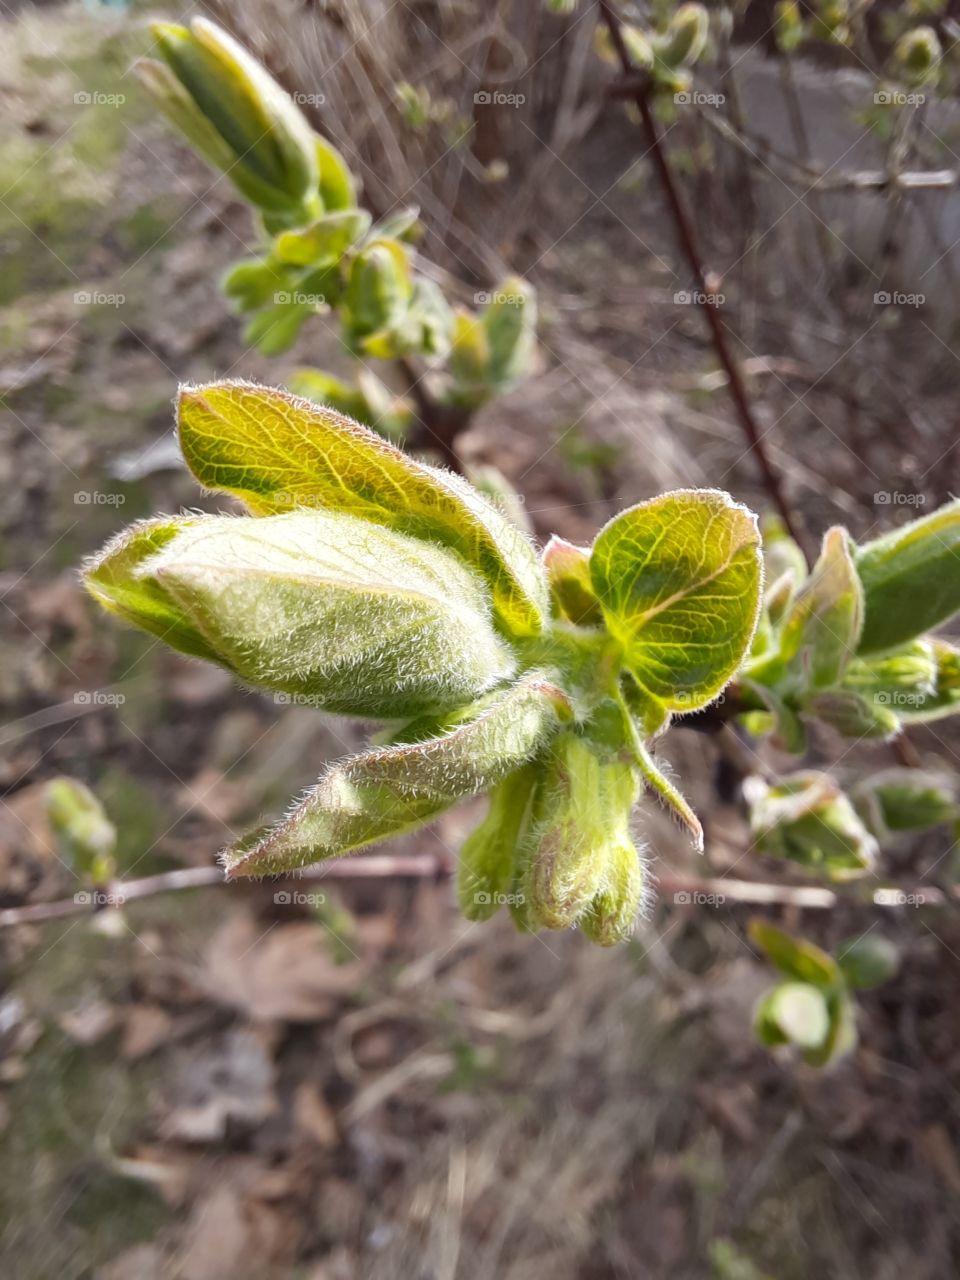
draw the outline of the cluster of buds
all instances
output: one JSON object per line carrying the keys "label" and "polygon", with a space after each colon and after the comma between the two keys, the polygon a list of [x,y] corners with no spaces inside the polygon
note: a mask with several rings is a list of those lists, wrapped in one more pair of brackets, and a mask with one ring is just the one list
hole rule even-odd
{"label": "cluster of buds", "polygon": [[[710,19],[707,10],[702,4],[690,1],[679,5],[660,29],[646,30],[634,24],[619,24],[620,37],[635,69],[647,73],[655,86],[672,94],[684,92],[690,88],[690,70],[704,55],[709,37]],[[597,52],[603,60],[613,65],[619,65],[616,51],[609,30],[599,25],[596,35]]]}
{"label": "cluster of buds", "polygon": [[223,857],[229,876],[283,872],[348,852],[429,821],[467,795],[489,793],[489,812],[463,848],[458,894],[467,916],[479,920],[505,904],[526,931],[580,926],[594,941],[611,944],[629,936],[645,893],[641,862],[630,832],[631,814],[644,781],[699,836],[699,824],[647,748],[673,715],[702,707],[716,697],[748,651],[759,609],[761,566],[756,518],[718,491],[678,491],[634,507],[609,522],[589,549],[553,539],[542,555],[508,517],[462,478],[417,462],[347,417],[280,391],[230,381],[180,391],[179,436],[183,455],[201,484],[241,499],[250,516],[191,515],[143,521],[118,536],[86,569],[86,587],[105,608],[194,657],[217,663],[242,681],[333,713],[381,722],[378,744],[330,767],[313,790],[273,829],[242,841]]}
{"label": "cluster of buds", "polygon": [[[196,19],[187,27],[158,22],[151,27],[161,60],[141,60],[137,74],[160,107],[207,161],[223,171],[258,211],[265,242],[262,252],[234,266],[223,281],[226,295],[248,319],[244,338],[268,356],[289,350],[312,315],[337,312],[345,348],[359,359],[419,356],[439,373],[438,399],[466,409],[476,408],[529,372],[534,352],[535,294],[528,284],[513,278],[503,281],[480,314],[451,308],[436,283],[417,269],[410,241],[416,230],[416,210],[401,209],[376,223],[360,203],[356,183],[342,154],[312,128],[297,103],[233,37],[205,19]],[[411,407],[361,382],[353,387],[312,369],[299,379],[299,388],[389,434],[398,434],[411,419]]]}

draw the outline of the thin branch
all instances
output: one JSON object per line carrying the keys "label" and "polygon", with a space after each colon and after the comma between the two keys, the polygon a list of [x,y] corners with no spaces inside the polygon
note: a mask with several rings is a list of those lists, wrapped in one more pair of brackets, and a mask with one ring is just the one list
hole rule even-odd
{"label": "thin branch", "polygon": [[[772,503],[792,537],[804,547],[807,543],[801,534],[785,496],[780,475],[767,454],[760,429],[754,417],[741,371],[730,346],[718,307],[712,303],[692,224],[685,208],[659,133],[650,102],[652,83],[648,80],[632,80],[631,99],[639,110],[647,137],[651,154],[669,207],[678,241],[696,286],[697,300],[707,319],[715,352],[728,377],[729,389],[743,434],[762,474],[764,484]],[[635,77],[636,70],[624,41],[620,17],[609,0],[598,0],[599,8],[625,76]]]}
{"label": "thin branch", "polygon": [[[713,906],[748,904],[760,906],[790,906],[802,909],[833,909],[843,901],[881,907],[911,906],[938,906],[960,901],[960,886],[942,887],[924,884],[904,888],[887,886],[860,897],[854,884],[843,894],[821,886],[764,883],[723,877],[705,878],[665,872],[656,878],[660,895],[678,905]],[[82,891],[70,898],[21,906],[0,911],[0,928],[41,923],[123,907],[129,903],[169,892],[215,887],[233,888],[236,882],[227,882],[220,867],[213,865],[165,872],[129,881],[118,880],[100,888]],[[306,881],[374,879],[434,879],[440,881],[450,878],[455,870],[448,860],[428,855],[365,855],[307,867],[295,877],[278,877],[273,883],[293,885]]]}

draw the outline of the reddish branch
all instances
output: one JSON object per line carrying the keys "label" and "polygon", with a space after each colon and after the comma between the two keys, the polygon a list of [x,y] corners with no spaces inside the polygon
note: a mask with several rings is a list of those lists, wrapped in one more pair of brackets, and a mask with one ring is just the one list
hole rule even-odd
{"label": "reddish branch", "polygon": [[638,108],[648,140],[650,152],[670,211],[678,242],[696,286],[698,303],[705,313],[715,353],[726,374],[737,417],[750,451],[756,460],[770,499],[791,536],[801,545],[805,543],[784,493],[781,478],[767,452],[750,404],[740,366],[733,353],[717,306],[712,302],[692,223],[686,211],[663,144],[651,105],[652,81],[647,77],[639,77],[625,44],[620,17],[609,0],[598,0],[599,8],[623,71],[630,83],[629,96]]}

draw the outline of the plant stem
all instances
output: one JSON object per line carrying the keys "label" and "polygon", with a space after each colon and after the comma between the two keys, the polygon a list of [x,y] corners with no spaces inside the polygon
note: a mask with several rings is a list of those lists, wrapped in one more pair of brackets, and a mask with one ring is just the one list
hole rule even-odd
{"label": "plant stem", "polygon": [[[648,140],[650,150],[670,211],[678,241],[696,285],[699,303],[705,312],[715,353],[727,376],[731,395],[742,431],[759,468],[770,499],[791,536],[803,547],[804,542],[784,493],[780,476],[769,457],[751,407],[739,365],[732,351],[717,307],[708,301],[708,287],[692,224],[685,209],[664,148],[650,102],[651,82],[637,80],[630,96],[639,110]],[[625,75],[634,79],[636,70],[623,39],[621,20],[610,0],[598,0],[599,8]]]}

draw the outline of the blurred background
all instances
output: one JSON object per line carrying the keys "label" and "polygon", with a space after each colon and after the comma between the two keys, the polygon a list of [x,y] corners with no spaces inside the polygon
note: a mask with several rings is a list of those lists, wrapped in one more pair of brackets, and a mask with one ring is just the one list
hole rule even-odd
{"label": "blurred background", "polygon": [[[5,927],[0,934],[0,1263],[17,1280],[301,1279],[306,1280],[634,1280],[640,1278],[945,1280],[960,1263],[960,1030],[953,1000],[960,971],[960,923],[955,908],[778,907],[772,916],[824,944],[877,928],[901,949],[901,975],[861,1000],[861,1046],[826,1075],[754,1043],[749,1015],[771,972],[744,934],[751,905],[690,899],[683,875],[790,879],[754,856],[725,745],[678,728],[663,748],[708,827],[705,861],[651,804],[637,818],[658,899],[631,944],[606,952],[574,933],[520,938],[505,918],[474,926],[457,915],[448,874],[455,847],[483,810],[470,803],[388,849],[430,873],[316,880],[283,897],[272,884],[217,885],[144,897],[119,909]],[[673,486],[721,486],[760,512],[770,504],[738,425],[640,125],[594,48],[597,11],[587,0],[566,14],[530,0],[246,0],[186,7],[0,4],[0,483],[0,909],[69,898],[77,888],[46,824],[43,787],[59,773],[80,778],[98,794],[119,833],[118,872],[128,879],[209,867],[217,851],[362,740],[362,729],[253,692],[96,613],[79,586],[77,565],[131,519],[186,508],[217,510],[182,468],[170,429],[176,384],[232,375],[282,385],[305,362],[345,376],[351,366],[332,323],[313,317],[290,352],[273,359],[246,345],[217,281],[256,241],[249,209],[159,119],[129,69],[151,44],[146,19],[208,12],[251,47],[348,159],[375,214],[418,205],[424,229],[416,249],[453,296],[471,304],[512,271],[536,285],[541,309],[534,375],[474,419],[458,447],[468,463],[496,465],[520,490],[535,531],[586,543],[616,510]],[[949,95],[889,105],[868,62],[826,45],[783,65],[767,2],[719,10],[698,104],[668,104],[659,122],[763,439],[808,542],[837,521],[866,538],[956,493],[960,116]],[[894,846],[890,863],[901,881],[954,883],[953,843],[944,829]],[[942,724],[910,732],[910,759],[955,772],[958,732]],[[860,6],[879,63],[897,35],[898,5]],[[862,773],[891,763],[887,745],[851,749],[840,767]],[[910,0],[905,10],[951,31],[948,6]],[[941,174],[933,185],[892,181],[905,170]]]}

